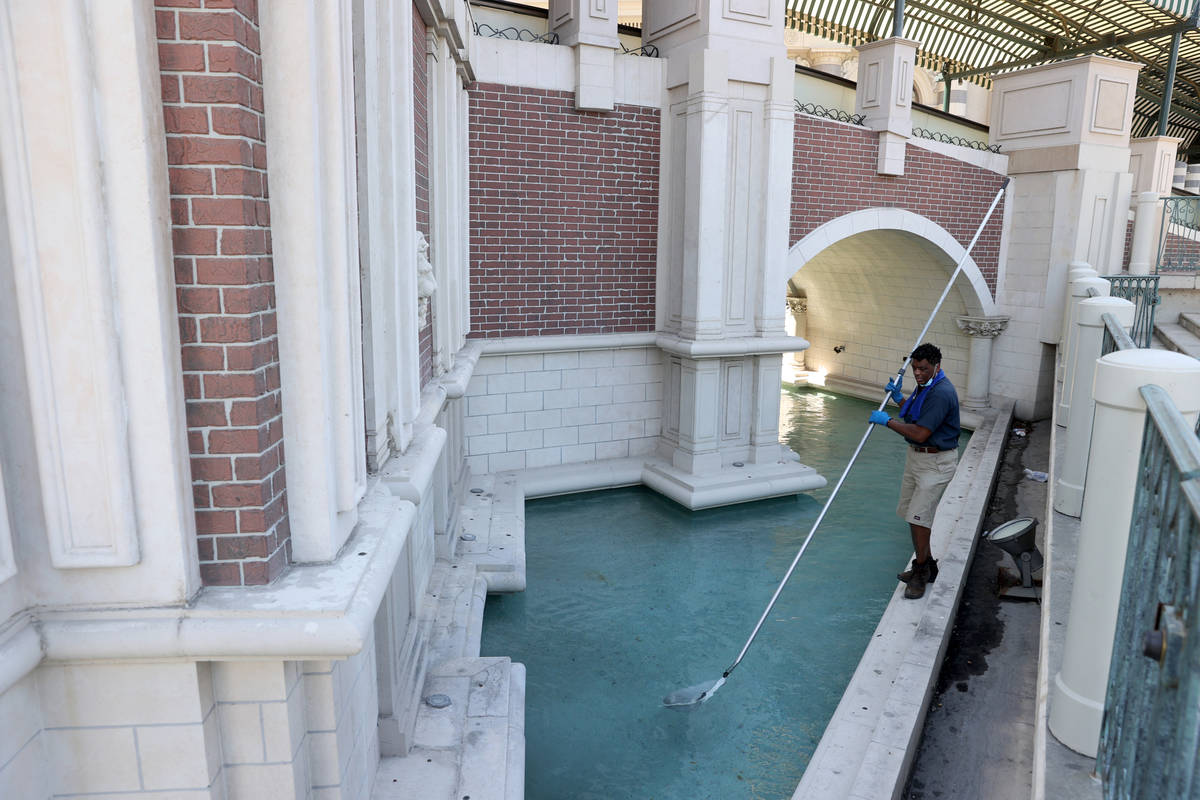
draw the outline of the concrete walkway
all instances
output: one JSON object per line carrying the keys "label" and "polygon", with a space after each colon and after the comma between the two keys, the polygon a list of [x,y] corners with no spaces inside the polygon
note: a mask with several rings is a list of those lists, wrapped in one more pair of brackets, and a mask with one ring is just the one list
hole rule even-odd
{"label": "concrete walkway", "polygon": [[[1027,800],[1031,797],[1034,751],[1039,615],[1038,602],[1000,600],[999,587],[1016,582],[1013,562],[1000,548],[981,538],[967,581],[949,646],[925,724],[921,743],[904,797],[910,800],[932,800],[936,798],[987,798],[991,800]],[[984,526],[987,531],[1012,518],[1029,516],[1044,520],[1048,485],[1028,478],[1024,470],[1049,471],[1050,421],[1029,426],[1014,425],[1009,438]],[[1039,527],[1039,547],[1044,530]]]}

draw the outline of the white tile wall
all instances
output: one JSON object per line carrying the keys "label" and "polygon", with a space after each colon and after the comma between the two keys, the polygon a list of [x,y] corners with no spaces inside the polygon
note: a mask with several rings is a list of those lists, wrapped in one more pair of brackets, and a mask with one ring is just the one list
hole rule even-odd
{"label": "white tile wall", "polygon": [[310,770],[306,739],[306,700],[299,662],[268,661],[216,662],[212,668],[226,784],[229,800],[287,799],[307,797],[310,789]]}
{"label": "white tile wall", "polygon": [[[40,706],[43,728],[9,763],[0,763],[0,796],[27,797],[102,794],[107,798],[164,798],[183,793],[198,800],[225,800],[217,714],[208,665],[191,662],[148,663],[45,665],[4,697],[5,702],[14,691],[25,691],[25,703]],[[40,752],[40,759],[50,767],[40,779],[30,771],[27,754]],[[9,709],[0,708],[0,717],[9,725]],[[28,784],[20,792],[8,793],[10,786]]]}
{"label": "white tile wall", "polygon": [[307,737],[313,797],[328,800],[367,800],[379,760],[378,721],[378,690],[375,672],[375,645],[373,636],[362,652],[344,661],[324,661],[304,662],[302,667],[307,705]]}
{"label": "white tile wall", "polygon": [[31,673],[0,696],[0,798],[29,798],[33,800],[44,800],[50,797],[49,777],[46,770],[47,760],[43,727],[35,676]]}
{"label": "white tile wall", "polygon": [[468,388],[465,426],[469,466],[474,474],[487,473],[648,454],[654,450],[661,421],[662,376],[660,352],[655,347],[486,356],[480,359]]}

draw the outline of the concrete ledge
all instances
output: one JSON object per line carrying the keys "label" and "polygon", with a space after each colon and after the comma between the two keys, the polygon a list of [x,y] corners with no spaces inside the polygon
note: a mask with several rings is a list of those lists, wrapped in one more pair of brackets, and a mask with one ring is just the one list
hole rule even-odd
{"label": "concrete ledge", "polygon": [[805,800],[899,798],[904,788],[955,617],[962,588],[986,511],[1012,418],[1013,404],[1008,400],[981,422],[959,463],[958,469],[940,504],[933,531],[933,551],[939,555],[939,577],[920,601],[905,600],[899,583],[792,799]]}
{"label": "concrete ledge", "polygon": [[528,353],[561,352],[647,347],[655,345],[656,335],[652,332],[637,333],[511,337],[479,340],[483,342],[482,350],[484,355],[503,355]]}
{"label": "concrete ledge", "polygon": [[158,659],[220,660],[238,658],[312,660],[347,657],[359,653],[371,634],[376,613],[414,521],[416,510],[414,504],[394,497],[377,481],[360,504],[360,522],[338,559],[328,564],[296,565],[274,584],[258,587],[206,588],[191,607],[87,610],[44,610],[37,614],[46,658],[56,661]]}
{"label": "concrete ledge", "polygon": [[655,338],[655,345],[666,352],[691,358],[708,358],[803,351],[809,347],[809,341],[800,337],[785,336],[755,337],[751,336],[733,337],[711,340],[698,340],[682,339],[672,335],[659,333]]}
{"label": "concrete ledge", "polygon": [[791,452],[780,446],[780,461],[768,464],[748,463],[741,467],[725,467],[716,472],[693,475],[678,469],[668,461],[658,458],[647,460],[641,476],[643,484],[689,509],[696,510],[789,495],[824,487],[827,481],[812,468],[784,456]]}

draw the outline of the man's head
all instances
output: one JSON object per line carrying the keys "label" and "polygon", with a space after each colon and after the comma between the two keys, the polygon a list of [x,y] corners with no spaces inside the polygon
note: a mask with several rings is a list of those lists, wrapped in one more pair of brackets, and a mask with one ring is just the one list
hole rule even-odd
{"label": "man's head", "polygon": [[919,385],[924,385],[936,375],[941,363],[941,352],[936,346],[930,343],[924,343],[917,347],[910,356],[910,364],[912,368],[914,377]]}

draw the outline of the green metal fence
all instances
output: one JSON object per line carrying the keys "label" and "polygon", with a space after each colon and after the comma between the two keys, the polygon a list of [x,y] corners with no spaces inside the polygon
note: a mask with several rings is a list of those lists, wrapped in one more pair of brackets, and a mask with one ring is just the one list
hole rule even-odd
{"label": "green metal fence", "polygon": [[1160,300],[1158,293],[1159,275],[1122,275],[1120,276],[1103,276],[1111,283],[1111,296],[1131,300],[1135,306],[1135,321],[1129,334],[1138,347],[1145,348],[1149,347],[1153,335],[1155,310]]}
{"label": "green metal fence", "polygon": [[1200,440],[1161,387],[1150,385],[1139,388],[1148,407],[1108,685],[1097,766],[1106,800],[1141,800],[1200,797],[1200,647]]}
{"label": "green metal fence", "polygon": [[1172,196],[1163,198],[1163,212],[1160,226],[1156,266],[1156,273],[1193,272],[1200,268],[1200,197],[1186,196]]}

